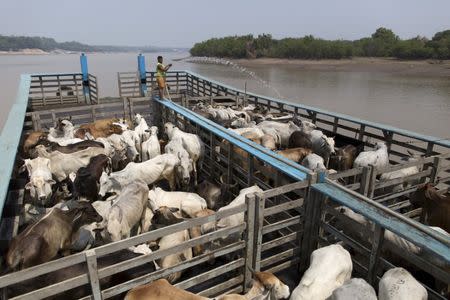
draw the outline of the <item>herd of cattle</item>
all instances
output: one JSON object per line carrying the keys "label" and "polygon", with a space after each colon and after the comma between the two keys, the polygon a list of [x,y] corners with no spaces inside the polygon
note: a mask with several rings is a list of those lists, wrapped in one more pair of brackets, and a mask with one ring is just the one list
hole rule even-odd
{"label": "herd of cattle", "polygon": [[[181,222],[186,218],[207,216],[244,203],[246,195],[262,191],[259,186],[244,187],[232,201],[225,201],[224,191],[229,185],[209,179],[199,180],[206,148],[199,136],[185,132],[171,123],[165,123],[160,135],[157,126],[149,126],[143,116],[135,115],[133,120],[105,119],[75,127],[70,120],[59,120],[55,126],[47,131],[38,131],[27,134],[22,143],[23,164],[18,171],[29,180],[24,188],[28,191],[20,222],[20,232],[10,243],[5,259],[8,271],[18,270],[49,261],[63,255],[81,251],[104,244],[121,240],[140,233]],[[387,166],[389,162],[387,148],[384,143],[378,143],[374,151],[363,151],[352,145],[336,148],[334,139],[325,135],[312,123],[296,118],[286,123],[280,118],[251,106],[238,110],[219,108],[198,104],[194,110],[224,125],[229,124],[233,131],[313,170],[330,169],[341,171],[356,166]],[[311,266],[292,295],[290,299],[325,299],[333,293],[333,299],[340,299],[339,294],[348,290],[354,293],[360,290],[355,280],[349,281],[352,268],[342,262],[347,273],[333,270],[337,257],[325,258],[347,250],[334,245],[317,250],[313,253]],[[243,224],[245,213],[239,213],[204,225],[165,236],[158,240],[128,249],[132,255],[147,254],[156,249],[168,249],[188,240],[216,230]],[[126,299],[206,299],[177,289],[170,284],[181,278],[181,272],[176,272],[166,278],[130,291]],[[289,297],[289,288],[271,273],[256,272],[252,289],[245,296],[231,295],[219,299],[281,299]],[[428,225],[450,230],[447,211],[437,210],[448,199],[429,185],[422,194],[418,193],[415,202],[423,207],[424,220]],[[154,262],[154,268],[167,268],[240,240],[240,234],[235,234],[161,258]],[[392,287],[398,280],[415,281],[405,270],[385,274],[386,283],[380,283],[379,299],[392,299],[393,289],[401,294],[403,287]],[[383,174],[391,179],[411,174],[411,170],[402,169],[393,174]],[[403,299],[424,299],[419,292]],[[315,258],[320,251],[324,251],[324,258]],[[407,242],[391,233],[392,239]],[[364,217],[356,218],[353,212],[353,220],[361,221]],[[364,225],[370,227],[370,222],[365,221]],[[331,279],[336,281],[331,289]],[[417,248],[415,254],[422,254]]]}

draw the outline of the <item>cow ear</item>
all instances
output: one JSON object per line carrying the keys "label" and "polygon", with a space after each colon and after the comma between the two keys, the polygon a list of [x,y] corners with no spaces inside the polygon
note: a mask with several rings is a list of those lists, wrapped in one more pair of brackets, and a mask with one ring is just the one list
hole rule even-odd
{"label": "cow ear", "polygon": [[29,182],[25,185],[25,189],[29,190],[30,189],[34,186],[33,185],[31,182]]}
{"label": "cow ear", "polygon": [[169,207],[169,210],[173,213],[177,212],[180,210],[177,208],[173,207]]}
{"label": "cow ear", "polygon": [[52,179],[48,180],[47,179],[47,184],[48,182],[51,186],[52,185],[56,184],[56,181]]}

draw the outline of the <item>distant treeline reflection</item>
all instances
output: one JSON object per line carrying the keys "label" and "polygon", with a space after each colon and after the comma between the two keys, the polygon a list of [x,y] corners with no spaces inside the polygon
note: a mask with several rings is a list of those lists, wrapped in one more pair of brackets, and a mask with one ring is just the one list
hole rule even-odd
{"label": "distant treeline reflection", "polygon": [[252,35],[223,37],[224,38],[214,38],[195,44],[190,51],[191,55],[198,56],[238,58],[256,58],[260,57],[283,58],[314,59],[337,59],[353,57],[394,57],[402,59],[450,59],[450,30],[436,33],[431,40],[420,36],[402,41],[391,29],[379,28],[369,37],[353,41],[347,40],[327,40],[316,38],[311,35],[300,38],[273,39],[270,34],[263,34],[256,37]]}

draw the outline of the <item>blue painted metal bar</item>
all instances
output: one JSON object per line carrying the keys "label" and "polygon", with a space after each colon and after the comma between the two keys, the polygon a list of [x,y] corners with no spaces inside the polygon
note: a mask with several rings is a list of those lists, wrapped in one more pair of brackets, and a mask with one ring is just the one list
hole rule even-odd
{"label": "blue painted metal bar", "polygon": [[82,74],[83,81],[87,81],[88,79],[88,68],[87,55],[86,57],[85,53],[82,53],[80,57],[81,72]]}
{"label": "blue painted metal bar", "polygon": [[140,78],[140,88],[141,96],[146,96],[147,94],[146,74],[145,57],[144,55],[140,54],[139,54],[137,58],[138,64],[138,70]]}
{"label": "blue painted metal bar", "polygon": [[83,92],[86,98],[87,96],[88,98],[90,90],[89,92],[88,68],[87,55],[86,57],[85,53],[82,53],[80,57],[80,61],[81,69],[83,84]]}
{"label": "blue painted metal bar", "polygon": [[156,95],[154,99],[161,104],[179,114],[218,136],[227,140],[234,145],[246,151],[255,157],[265,162],[280,171],[288,175],[294,179],[300,181],[308,179],[308,174],[312,174],[310,170],[283,157],[257,144],[246,139],[230,130],[225,129],[221,126],[212,121],[205,118],[175,103],[165,99],[161,100]]}
{"label": "blue painted metal bar", "polygon": [[[328,116],[337,117],[341,119],[359,124],[363,124],[377,129],[390,131],[407,137],[413,138],[427,142],[433,142],[434,144],[449,148],[450,148],[450,140],[444,139],[438,137],[425,135],[421,134],[411,131],[379,123],[369,121],[361,119],[344,114],[333,112],[318,108],[306,105],[291,102],[270,97],[247,92],[247,95],[254,96],[263,99],[278,103],[289,105],[295,107],[306,110],[310,110]],[[200,75],[190,71],[183,71],[185,72],[199,78],[224,87],[231,90],[241,93],[245,91],[224,84]]]}
{"label": "blue painted metal bar", "polygon": [[18,92],[5,124],[1,132],[0,139],[0,212],[2,212],[7,196],[8,188],[10,179],[15,162],[15,157],[17,152],[20,139],[20,134],[18,134],[22,129],[28,102],[30,83],[31,85],[31,75],[21,75],[21,77]]}
{"label": "blue painted metal bar", "polygon": [[[434,238],[425,232],[431,230],[426,226],[417,222],[417,227],[423,227],[422,230],[417,229],[412,226],[407,224],[399,219],[387,214],[376,207],[355,197],[352,196],[341,188],[332,185],[328,183],[320,183],[312,185],[313,189],[332,199],[339,204],[346,206],[358,213],[362,214],[371,221],[378,224],[384,228],[393,232],[401,237],[406,239],[421,247],[423,249],[428,249],[443,259],[448,263],[450,263],[450,247],[444,243]],[[450,241],[448,237],[438,232],[433,232],[433,235],[437,235],[441,239]]]}

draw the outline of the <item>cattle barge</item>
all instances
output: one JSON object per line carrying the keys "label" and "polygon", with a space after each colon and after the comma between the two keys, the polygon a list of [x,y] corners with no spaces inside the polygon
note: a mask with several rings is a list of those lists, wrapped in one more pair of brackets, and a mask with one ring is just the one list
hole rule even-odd
{"label": "cattle barge", "polygon": [[[29,192],[24,188],[29,179],[18,171],[22,163],[21,137],[34,131],[41,131],[53,126],[61,119],[69,119],[75,126],[109,118],[132,120],[137,113],[143,116],[147,123],[158,127],[161,134],[166,123],[170,122],[183,131],[197,135],[205,146],[204,159],[199,176],[228,187],[222,191],[226,203],[238,196],[241,190],[256,185],[263,191],[246,195],[244,203],[208,216],[186,219],[182,222],[81,251],[37,265],[3,274],[0,278],[1,298],[6,299],[33,299],[56,298],[105,299],[123,296],[130,289],[182,271],[182,277],[173,285],[206,297],[214,297],[228,293],[247,292],[252,281],[252,270],[272,272],[289,285],[291,289],[296,287],[303,273],[308,267],[311,253],[318,248],[339,243],[352,254],[353,276],[363,278],[376,288],[385,271],[399,265],[412,272],[426,289],[430,299],[445,299],[448,295],[445,287],[450,284],[450,237],[422,223],[425,206],[413,205],[412,197],[431,183],[440,195],[448,193],[450,165],[450,141],[307,106],[242,91],[188,71],[167,72],[167,83],[171,86],[170,99],[160,99],[156,90],[155,73],[145,71],[144,57],[139,55],[137,72],[118,72],[119,96],[102,100],[98,95],[97,77],[87,72],[87,56],[81,55],[81,73],[22,75],[17,97],[1,134],[0,145],[0,206],[2,213],[0,232],[2,270],[7,269],[4,259],[12,239],[20,232],[25,203],[29,201]],[[262,107],[273,115],[287,116],[283,123],[296,118],[311,122],[326,135],[335,137],[337,148],[351,143],[369,152],[379,142],[385,143],[390,164],[379,169],[371,165],[351,168],[333,173],[322,170],[313,171],[226,128],[221,124],[195,111],[199,103],[235,109],[240,106]],[[121,253],[128,248],[194,227],[243,214],[243,222],[187,240],[167,249],[158,249],[144,255],[123,258]],[[155,270],[149,266],[152,261],[224,238],[233,234],[240,236],[237,240],[169,267]],[[407,168],[418,168],[414,174],[380,180],[383,174],[402,170]],[[362,216],[368,221],[365,226],[343,212],[349,210]],[[417,251],[410,251],[387,236],[393,236]],[[404,161],[409,152],[420,154],[420,158]],[[46,282],[35,287],[30,282]]]}

